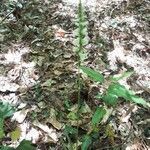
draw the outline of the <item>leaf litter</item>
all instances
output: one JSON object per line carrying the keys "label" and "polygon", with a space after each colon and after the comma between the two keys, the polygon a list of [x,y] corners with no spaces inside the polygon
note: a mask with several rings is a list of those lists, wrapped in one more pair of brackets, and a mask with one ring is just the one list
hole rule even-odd
{"label": "leaf litter", "polygon": [[[61,134],[60,132],[66,122],[64,115],[60,120],[59,117],[60,110],[64,111],[63,106],[64,95],[69,92],[74,94],[75,88],[75,77],[77,73],[76,64],[76,58],[74,52],[72,51],[73,29],[73,23],[77,6],[75,1],[64,0],[64,2],[60,2],[52,3],[53,15],[45,22],[47,23],[46,27],[50,26],[50,30],[47,30],[44,35],[40,35],[39,40],[37,40],[38,37],[31,41],[32,44],[27,44],[23,41],[19,43],[17,42],[9,47],[7,47],[7,51],[0,54],[0,64],[9,69],[1,73],[0,80],[0,100],[7,102],[16,107],[17,111],[14,114],[11,121],[17,121],[17,128],[9,134],[13,140],[8,145],[15,147],[17,147],[23,139],[30,140],[38,145],[40,140],[45,143],[57,143]],[[141,6],[141,12],[144,5],[146,10],[148,1],[135,2],[120,0],[93,1],[84,0],[83,4],[85,4],[87,8],[89,27],[89,35],[91,42],[90,44],[86,46],[88,52],[88,56],[93,58],[85,60],[85,63],[99,70],[102,70],[104,74],[109,74],[113,73],[118,74],[131,69],[136,73],[136,77],[131,75],[130,80],[128,78],[122,81],[123,84],[129,88],[134,89],[138,84],[138,89],[136,92],[141,94],[146,93],[149,102],[150,81],[149,52],[149,34],[145,33],[147,25],[147,21],[139,20],[138,15],[134,9],[134,5],[139,3]],[[116,142],[115,139],[120,138],[123,142],[125,138],[125,150],[133,150],[138,148],[149,149],[145,142],[147,141],[142,132],[142,123],[141,128],[137,125],[137,121],[139,120],[141,108],[132,104],[120,104],[117,106],[116,111],[110,110],[111,114],[107,112],[113,119],[111,120],[107,129],[107,135],[110,135],[112,143]],[[77,124],[75,113],[68,116],[70,123],[75,127]],[[83,120],[79,121],[80,125],[84,127],[89,122],[90,114],[89,118],[83,115]],[[102,65],[91,59],[99,61],[99,57],[103,56],[100,61],[107,65],[99,66]],[[105,147],[106,142],[101,142],[95,146]],[[87,114],[91,112],[90,103],[85,104],[89,111]],[[42,57],[37,55],[43,51],[47,53]],[[86,88],[92,87],[92,83],[91,83],[85,79],[88,85]],[[148,116],[142,116],[141,120],[146,121]],[[112,133],[110,134],[109,130],[115,130],[118,134]],[[40,42],[45,37],[45,44]],[[75,102],[77,102],[76,93],[74,96]],[[132,15],[128,14],[128,10],[132,11]],[[27,59],[22,58],[27,53]],[[36,53],[33,53],[33,49],[37,49]],[[107,115],[104,122],[108,121]],[[68,108],[67,111],[68,111],[74,108]],[[46,0],[44,4],[49,4]],[[52,39],[47,40],[47,36]],[[101,91],[104,87],[99,87]],[[94,97],[93,93],[88,92]],[[5,40],[5,36],[1,40]],[[44,104],[40,102],[44,100]],[[97,147],[97,149],[101,149],[101,147]],[[105,140],[102,137],[101,141]],[[5,146],[5,141],[2,142]],[[119,135],[122,137],[115,137]],[[38,47],[40,50],[38,53]],[[86,127],[88,129],[90,125]]]}

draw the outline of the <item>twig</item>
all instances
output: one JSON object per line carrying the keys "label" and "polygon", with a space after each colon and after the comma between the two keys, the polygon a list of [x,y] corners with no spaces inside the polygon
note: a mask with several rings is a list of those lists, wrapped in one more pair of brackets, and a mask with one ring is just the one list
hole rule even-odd
{"label": "twig", "polygon": [[1,24],[13,13],[15,9],[14,9],[8,13],[1,21],[0,24]]}

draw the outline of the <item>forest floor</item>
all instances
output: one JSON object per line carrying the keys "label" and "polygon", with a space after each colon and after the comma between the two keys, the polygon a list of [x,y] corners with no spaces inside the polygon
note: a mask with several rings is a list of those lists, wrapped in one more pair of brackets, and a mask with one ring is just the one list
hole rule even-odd
{"label": "forest floor", "polygon": [[[12,116],[5,119],[4,124],[4,132],[5,136],[0,140],[0,144],[16,148],[20,143],[24,139],[31,141],[36,148],[40,150],[53,150],[70,149],[69,146],[75,147],[74,137],[68,138],[65,132],[66,126],[72,131],[77,125],[73,118],[71,112],[75,110],[78,101],[78,97],[76,83],[78,71],[76,55],[73,49],[73,41],[74,37],[73,32],[75,29],[75,19],[77,15],[77,4],[67,0],[21,1],[5,1],[1,2],[0,11],[0,108],[2,111],[3,103],[8,103],[16,109]],[[127,71],[131,71],[135,72],[131,76],[120,81],[120,83],[132,90],[139,96],[150,102],[150,41],[149,14],[150,2],[147,0],[125,1],[127,0],[84,1],[88,24],[88,31],[89,43],[85,47],[89,56],[83,64],[99,71],[107,78],[108,75],[120,75]],[[92,144],[91,149],[98,150],[102,149],[119,150],[150,150],[150,113],[149,109],[142,106],[120,100],[116,108],[109,108],[110,118],[105,123],[100,125],[98,138]],[[90,130],[90,123],[91,117],[97,105],[102,103],[94,96],[105,87],[100,86],[83,76],[83,81],[84,87],[81,92],[81,96],[85,104],[83,110],[85,113],[80,123],[79,137],[81,137]],[[106,132],[112,135],[107,136]]]}

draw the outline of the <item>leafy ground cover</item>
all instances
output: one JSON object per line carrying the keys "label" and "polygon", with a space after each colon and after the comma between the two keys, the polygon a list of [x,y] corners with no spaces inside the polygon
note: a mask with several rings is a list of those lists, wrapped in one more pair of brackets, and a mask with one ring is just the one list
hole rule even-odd
{"label": "leafy ground cover", "polygon": [[79,7],[77,3],[67,0],[33,1],[16,1],[10,0],[0,2],[0,83],[0,142],[2,150],[9,149],[37,149],[41,150],[56,149],[80,149],[84,150],[89,149],[108,149],[115,150],[119,149],[132,150],[148,150],[150,147],[149,141],[150,135],[149,117],[150,83],[150,69],[149,32],[149,0],[135,1],[114,0],[100,1],[82,1],[83,7]]}

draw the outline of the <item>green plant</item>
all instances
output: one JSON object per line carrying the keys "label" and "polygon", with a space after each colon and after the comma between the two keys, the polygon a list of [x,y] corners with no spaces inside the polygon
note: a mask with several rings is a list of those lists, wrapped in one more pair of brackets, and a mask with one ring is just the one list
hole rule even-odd
{"label": "green plant", "polygon": [[[8,103],[4,102],[0,102],[0,139],[4,137],[4,128],[3,130],[4,124],[4,120],[7,118],[12,116],[15,111],[15,109]],[[31,150],[35,150],[35,147],[33,147],[30,141],[24,140],[23,140],[16,149],[12,148],[13,147],[4,146],[0,146],[0,150],[24,150],[28,149]],[[11,135],[15,138],[16,135]],[[14,134],[14,132],[10,133],[13,134]]]}
{"label": "green plant", "polygon": [[[133,72],[126,72],[120,76],[118,77],[111,77],[106,79],[105,80],[103,75],[97,71],[94,70],[88,67],[82,66],[80,68],[90,79],[99,83],[104,85],[107,84],[108,88],[106,88],[106,91],[102,94],[99,93],[96,97],[104,102],[104,105],[102,106],[97,106],[96,110],[92,117],[92,129],[91,133],[98,129],[97,128],[97,127],[102,120],[105,115],[107,111],[107,109],[103,106],[107,105],[108,106],[115,107],[118,102],[120,98],[123,98],[124,100],[133,102],[137,104],[139,104],[145,107],[150,107],[150,103],[147,102],[143,99],[137,96],[133,91],[129,90],[124,86],[119,83],[118,81],[123,78],[126,77],[130,76]],[[89,145],[92,141],[92,137],[87,134],[83,141],[82,146],[82,150],[87,150]],[[107,134],[113,144],[113,134],[107,130]]]}
{"label": "green plant", "polygon": [[66,125],[63,133],[66,138],[67,144],[63,143],[64,147],[64,150],[66,148],[70,150],[74,149],[73,148],[73,145],[71,140],[75,137],[76,137],[77,131],[77,129],[71,126],[67,125]]}
{"label": "green plant", "polygon": [[[67,117],[73,120],[77,120],[77,128],[76,132],[71,132],[74,131],[69,129],[71,128],[66,128],[65,131],[65,136],[67,137],[69,145],[69,149],[78,149],[79,144],[80,145],[82,150],[87,150],[92,143],[94,137],[98,130],[99,124],[103,119],[107,112],[107,107],[105,106],[109,106],[114,107],[118,102],[120,98],[122,98],[128,101],[131,101],[137,104],[140,104],[146,107],[150,107],[150,104],[148,103],[143,99],[136,96],[134,92],[130,90],[129,90],[118,82],[122,78],[130,76],[133,72],[127,72],[122,75],[118,77],[112,77],[105,79],[103,75],[101,73],[83,65],[84,60],[87,58],[87,53],[85,49],[83,48],[88,44],[87,35],[87,24],[86,17],[83,6],[82,5],[81,0],[79,0],[78,11],[78,15],[75,23],[76,27],[75,32],[74,30],[75,39],[73,43],[75,52],[77,57],[77,63],[78,73],[77,77],[78,97],[78,107],[76,111],[75,107],[73,110],[76,112],[70,111]],[[103,101],[104,105],[98,106],[96,108],[91,120],[92,129],[86,134],[81,137],[81,142],[79,142],[79,122],[81,115],[81,108],[83,104],[81,97],[82,82],[83,82],[80,71],[82,70],[91,80],[92,80],[99,83],[99,84],[103,84],[103,87],[106,87],[105,93],[101,94],[99,93],[96,97]],[[108,132],[112,129],[108,125],[107,131],[107,135],[110,139],[113,144],[114,142],[113,132]],[[74,147],[71,142],[71,136],[75,136],[76,134],[76,146]],[[107,87],[105,86],[104,85],[107,84]]]}
{"label": "green plant", "polygon": [[[125,77],[131,74],[130,72],[126,72],[126,73],[117,78],[113,77],[108,78],[104,81],[103,79],[103,84],[105,84],[107,79],[108,84],[109,83],[108,87],[103,95],[99,94],[98,93],[97,98],[98,98],[103,100],[107,105],[114,106],[116,105],[120,97],[121,98],[122,98],[126,100],[126,101],[130,101],[135,103],[138,104],[143,105],[145,107],[150,107],[150,104],[143,99],[135,95],[135,93],[131,90],[127,89],[125,86],[121,85],[118,81],[124,77]],[[82,66],[81,69],[81,70],[89,76],[92,80],[94,79],[99,82],[101,82],[101,79],[104,78],[100,73],[87,67]],[[99,79],[99,80],[96,79],[100,78]],[[89,71],[90,69],[90,73]]]}
{"label": "green plant", "polygon": [[[86,58],[87,58],[87,54],[84,48],[84,46],[88,44],[87,35],[87,24],[86,17],[83,6],[82,7],[82,3],[81,0],[79,0],[78,11],[78,15],[75,23],[76,27],[75,31],[74,32],[75,39],[73,43],[74,45],[74,50],[77,56],[77,60],[78,74],[77,78],[78,94],[78,103],[77,118],[77,122],[79,119],[79,111],[81,107],[81,78],[80,69],[81,65]],[[77,140],[78,138],[78,132],[77,134]],[[78,125],[77,125],[78,127],[80,126]]]}
{"label": "green plant", "polygon": [[[131,101],[135,103],[140,104],[146,107],[150,107],[150,104],[148,103],[143,99],[136,96],[134,92],[130,90],[128,90],[125,86],[121,85],[118,81],[123,78],[126,77],[130,76],[133,72],[128,72],[124,74],[119,77],[112,77],[105,79],[103,75],[97,71],[94,70],[88,67],[86,67],[82,65],[87,56],[86,49],[85,51],[84,46],[88,44],[87,35],[87,23],[83,6],[82,5],[81,0],[79,0],[78,12],[78,16],[75,25],[76,23],[76,30],[74,31],[75,39],[73,43],[74,45],[74,49],[76,53],[77,57],[78,77],[77,76],[78,94],[78,108],[77,115],[74,113],[76,119],[79,121],[81,104],[83,103],[81,100],[81,94],[80,96],[81,91],[82,81],[80,71],[81,70],[94,81],[100,83],[98,84],[102,84],[109,83],[107,89],[106,87],[106,91],[102,94],[99,93],[97,96],[100,100],[103,100],[104,104],[110,106],[114,107],[118,102],[119,98],[123,98],[127,101]],[[98,126],[100,122],[101,122],[107,111],[105,107],[103,106],[97,106],[97,107],[93,115],[91,122],[92,124],[92,128],[93,128],[91,132],[86,134],[82,139],[81,149],[84,150],[88,149],[92,142],[92,133],[94,133]],[[77,134],[77,143],[78,141],[78,132]],[[110,138],[113,139],[113,137]],[[78,143],[77,146],[78,148]]]}
{"label": "green plant", "polygon": [[12,116],[15,110],[14,109],[9,103],[0,102],[0,138],[3,138],[4,136],[4,128],[3,130],[4,123],[4,119],[6,119],[8,117]]}
{"label": "green plant", "polygon": [[79,0],[78,13],[78,14],[77,18],[75,22],[76,28],[74,32],[74,35],[75,39],[73,43],[74,45],[74,51],[75,51],[77,55],[78,67],[80,67],[83,61],[87,58],[87,54],[85,48],[84,50],[84,45],[85,47],[88,43],[88,38],[87,25],[86,16],[84,11],[84,7],[82,5],[81,0]]}
{"label": "green plant", "polygon": [[[88,44],[87,35],[87,23],[85,14],[84,9],[82,5],[81,0],[79,0],[78,13],[78,15],[75,23],[76,27],[75,32],[74,30],[74,35],[75,39],[73,43],[74,45],[74,50],[77,56],[77,60],[78,74],[77,80],[78,90],[78,100],[80,100],[81,83],[80,69],[81,65],[86,58],[87,58],[87,54],[85,48],[84,50],[84,46]],[[80,103],[81,102],[77,103],[80,104]]]}
{"label": "green plant", "polygon": [[34,146],[33,147],[31,142],[27,140],[25,140],[21,141],[21,142],[17,148],[16,149],[11,147],[4,146],[0,146],[0,150],[28,150],[26,149],[31,150],[36,150],[36,149]]}
{"label": "green plant", "polygon": [[90,145],[92,142],[92,137],[88,135],[86,135],[83,137],[83,141],[81,147],[82,150],[87,150]]}

